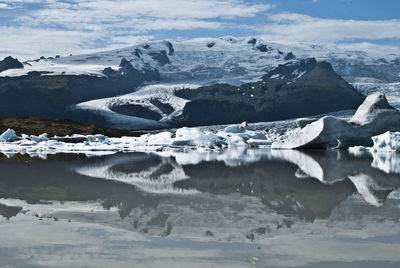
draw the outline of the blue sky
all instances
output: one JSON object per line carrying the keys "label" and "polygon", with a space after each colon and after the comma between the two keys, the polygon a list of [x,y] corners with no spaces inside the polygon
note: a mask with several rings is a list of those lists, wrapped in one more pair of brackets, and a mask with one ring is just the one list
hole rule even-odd
{"label": "blue sky", "polygon": [[400,19],[398,13],[400,9],[400,1],[395,0],[236,0],[60,0],[0,0],[0,56],[13,55],[23,59],[36,58],[42,55],[47,56],[82,53],[123,47],[148,40],[167,39],[189,39],[199,37],[217,37],[226,35],[243,36],[263,36],[268,40],[282,42],[301,42],[338,45],[351,44],[354,48],[377,45],[382,49],[389,45],[393,49],[400,48]]}

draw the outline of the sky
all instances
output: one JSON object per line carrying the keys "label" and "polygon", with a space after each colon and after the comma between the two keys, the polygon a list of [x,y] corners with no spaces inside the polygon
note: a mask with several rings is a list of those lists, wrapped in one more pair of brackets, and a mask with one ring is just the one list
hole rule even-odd
{"label": "sky", "polygon": [[108,50],[132,45],[150,40],[178,40],[202,37],[217,37],[229,35],[238,36],[262,36],[267,40],[281,42],[302,42],[318,44],[344,45],[354,48],[373,47],[377,49],[400,49],[400,0],[394,0],[0,0],[0,58],[9,55],[25,60],[47,56],[77,54]]}

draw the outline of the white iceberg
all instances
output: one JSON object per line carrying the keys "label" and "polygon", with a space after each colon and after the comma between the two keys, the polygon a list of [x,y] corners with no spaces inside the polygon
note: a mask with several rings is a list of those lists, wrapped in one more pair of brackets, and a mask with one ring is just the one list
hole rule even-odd
{"label": "white iceberg", "polygon": [[185,146],[196,147],[200,147],[213,148],[222,147],[226,145],[222,137],[220,137],[211,132],[206,131],[204,132],[198,128],[190,128],[184,127],[176,130],[176,137],[171,139],[170,146],[175,147],[181,147]]}
{"label": "white iceberg", "polygon": [[372,148],[372,151],[391,151],[400,152],[400,132],[392,132],[388,131],[383,134],[372,137],[373,142],[374,144]]}
{"label": "white iceberg", "polygon": [[216,133],[219,137],[221,137],[225,140],[229,147],[257,147],[262,146],[269,145],[273,142],[268,139],[265,133],[261,131],[252,130],[248,128],[243,123],[240,125],[232,125],[227,127],[223,130]]}
{"label": "white iceberg", "polygon": [[370,154],[373,158],[372,166],[380,169],[387,173],[400,173],[400,155],[398,154],[400,151],[400,132],[390,132],[388,131],[383,134],[372,137],[372,140],[374,144],[372,147],[366,147],[362,146],[350,147],[349,150],[350,153],[355,156],[361,156],[365,154]]}
{"label": "white iceberg", "polygon": [[272,144],[272,148],[279,149],[301,149],[305,148],[309,149],[341,148],[347,148],[351,146],[371,146],[372,142],[371,137],[381,134],[387,131],[400,131],[400,112],[389,105],[383,93],[375,93],[368,96],[362,105],[358,109],[353,117],[347,121],[330,116],[326,116],[305,126],[302,130],[282,141],[277,141]]}
{"label": "white iceberg", "polygon": [[4,133],[0,135],[0,141],[12,141],[20,139],[21,138],[17,136],[14,130],[10,129],[9,129],[4,132]]}

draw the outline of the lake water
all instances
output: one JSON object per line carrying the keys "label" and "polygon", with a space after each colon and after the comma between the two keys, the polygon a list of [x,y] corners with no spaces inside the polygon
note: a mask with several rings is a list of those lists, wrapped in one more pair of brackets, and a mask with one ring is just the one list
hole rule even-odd
{"label": "lake water", "polygon": [[0,160],[0,267],[252,267],[400,267],[400,155],[394,153],[354,156],[345,151],[281,151],[236,149],[222,152],[197,152],[171,151],[155,153],[130,153],[88,157],[81,155],[54,155],[44,159],[18,155],[9,158],[2,156]]}

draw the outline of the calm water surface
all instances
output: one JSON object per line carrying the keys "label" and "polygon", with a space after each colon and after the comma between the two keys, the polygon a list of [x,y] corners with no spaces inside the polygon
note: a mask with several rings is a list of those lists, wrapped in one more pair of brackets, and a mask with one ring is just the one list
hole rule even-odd
{"label": "calm water surface", "polygon": [[26,156],[0,157],[0,267],[262,267],[400,267],[400,155],[392,153],[354,156],[345,151],[281,151],[236,149],[222,152],[163,152],[155,154],[133,153],[88,157],[80,155],[65,155],[49,156],[47,160]]}

